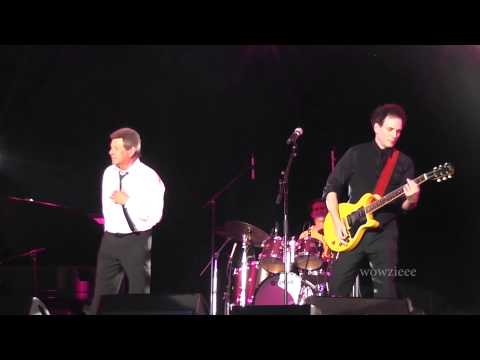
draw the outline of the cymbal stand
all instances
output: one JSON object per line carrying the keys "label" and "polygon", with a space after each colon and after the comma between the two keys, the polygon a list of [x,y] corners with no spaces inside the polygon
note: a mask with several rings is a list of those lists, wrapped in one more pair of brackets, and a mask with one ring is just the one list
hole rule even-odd
{"label": "cymbal stand", "polygon": [[[211,238],[210,245],[211,249],[210,268],[210,315],[217,315],[217,273],[218,269],[216,267],[218,262],[215,256],[216,254],[214,250],[215,246],[216,213],[216,205],[217,199],[221,197],[233,184],[250,170],[250,167],[245,168],[234,178],[220,190],[216,193],[204,204],[203,208],[210,207],[211,209]],[[203,270],[200,274],[201,277],[203,275],[204,271]]]}
{"label": "cymbal stand", "polygon": [[247,255],[248,249],[247,237],[244,233],[242,241],[242,245],[243,253],[242,251],[241,270],[241,286],[240,305],[241,307],[245,307],[247,302],[247,294],[248,296],[247,287],[247,278],[248,264],[247,259],[248,259]]}
{"label": "cymbal stand", "polygon": [[231,292],[232,282],[231,284],[232,276],[232,259],[238,242],[234,242],[228,261],[227,266],[226,277],[227,275],[227,286],[224,297],[224,314],[226,315],[230,315],[231,299]]}

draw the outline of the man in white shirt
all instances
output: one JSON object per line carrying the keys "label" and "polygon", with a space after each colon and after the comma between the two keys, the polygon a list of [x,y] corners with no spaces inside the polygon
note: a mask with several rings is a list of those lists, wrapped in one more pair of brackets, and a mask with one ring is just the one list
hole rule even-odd
{"label": "man in white shirt", "polygon": [[152,228],[161,220],[163,213],[165,187],[161,179],[155,171],[140,161],[141,140],[137,131],[129,128],[122,128],[113,132],[110,136],[111,140],[109,154],[113,163],[104,171],[102,183],[102,202],[104,221],[104,233],[98,253],[94,296],[88,314],[96,314],[99,306],[102,295],[119,293],[123,277],[127,276],[129,293],[150,293],[150,258],[152,234]]}

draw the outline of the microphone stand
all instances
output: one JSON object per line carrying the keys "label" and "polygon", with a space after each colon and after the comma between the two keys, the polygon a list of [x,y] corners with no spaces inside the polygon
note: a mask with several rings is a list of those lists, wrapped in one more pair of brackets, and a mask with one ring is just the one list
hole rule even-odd
{"label": "microphone stand", "polygon": [[296,151],[297,147],[296,142],[293,141],[286,169],[281,172],[281,176],[279,182],[279,192],[276,199],[276,204],[279,205],[283,197],[283,210],[284,244],[284,271],[285,277],[284,300],[284,304],[288,306],[288,277],[289,267],[290,263],[287,255],[288,243],[288,181],[293,159],[298,155]]}
{"label": "microphone stand", "polygon": [[216,205],[217,199],[221,197],[232,185],[246,173],[250,170],[250,166],[243,170],[234,178],[220,190],[216,193],[204,204],[202,208],[211,207],[211,257],[209,262],[200,274],[201,277],[210,264],[210,315],[217,315],[217,280],[218,258],[219,253],[223,247],[229,240],[229,238],[217,252],[214,251],[215,247],[216,213]]}

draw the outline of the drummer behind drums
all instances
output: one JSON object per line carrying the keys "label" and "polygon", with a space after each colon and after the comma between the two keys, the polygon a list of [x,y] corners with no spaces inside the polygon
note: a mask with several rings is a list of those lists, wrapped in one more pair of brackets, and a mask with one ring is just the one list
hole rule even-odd
{"label": "drummer behind drums", "polygon": [[323,239],[324,220],[328,212],[326,205],[320,198],[316,198],[310,202],[310,216],[314,224],[300,234],[299,239],[303,239],[309,236],[316,239],[321,243],[323,248],[321,257],[323,261],[328,262],[332,259],[333,255],[331,251],[326,244]]}

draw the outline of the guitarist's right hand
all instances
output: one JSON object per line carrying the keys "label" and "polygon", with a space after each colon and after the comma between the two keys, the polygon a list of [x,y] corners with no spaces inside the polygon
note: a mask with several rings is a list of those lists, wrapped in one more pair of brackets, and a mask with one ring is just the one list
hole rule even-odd
{"label": "guitarist's right hand", "polygon": [[339,218],[337,221],[333,221],[335,222],[335,226],[337,237],[341,242],[345,242],[344,240],[348,238],[348,233],[344,224]]}
{"label": "guitarist's right hand", "polygon": [[337,193],[333,192],[329,192],[326,197],[326,204],[333,221],[337,238],[339,241],[344,243],[348,237],[348,233],[346,228],[343,222],[341,221],[339,213]]}

